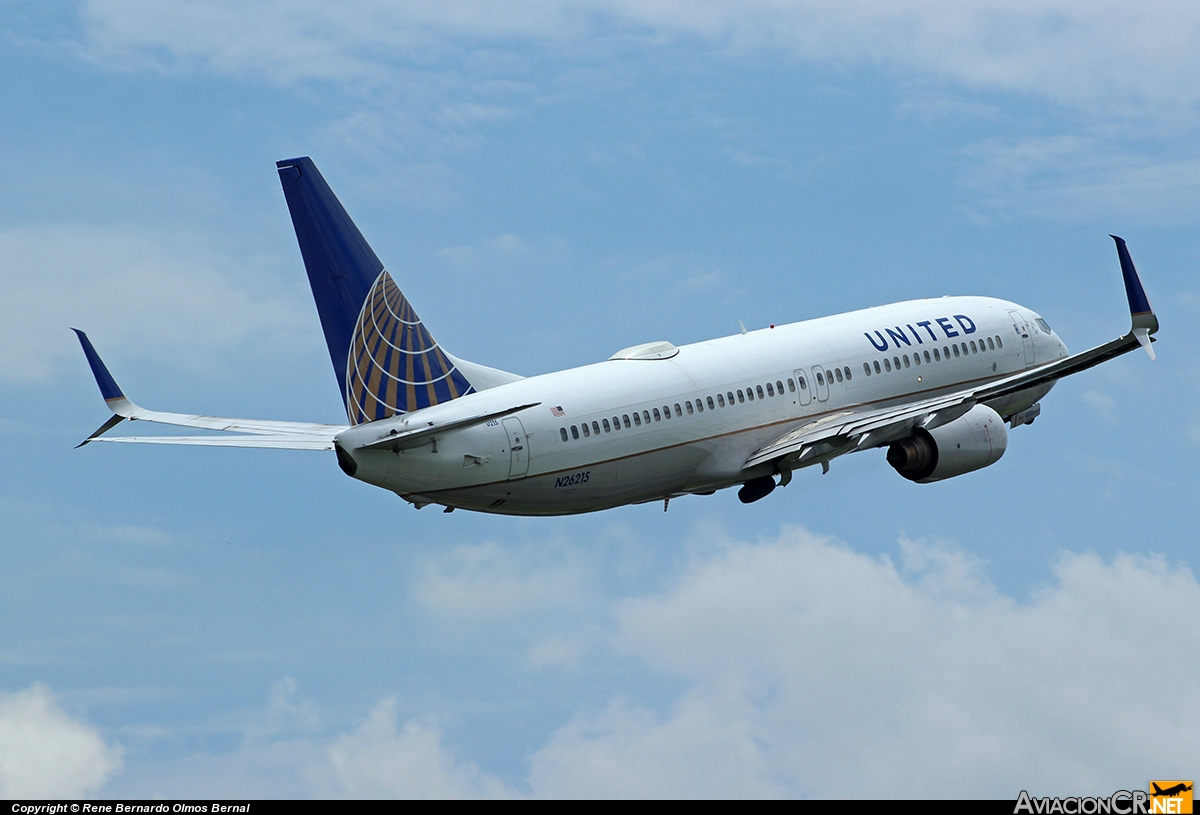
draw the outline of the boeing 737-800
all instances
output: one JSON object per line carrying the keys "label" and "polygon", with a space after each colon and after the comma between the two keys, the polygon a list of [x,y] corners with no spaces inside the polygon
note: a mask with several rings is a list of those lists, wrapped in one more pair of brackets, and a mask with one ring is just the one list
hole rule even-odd
{"label": "boeing 737-800", "polygon": [[[1033,421],[1055,381],[1141,347],[1154,359],[1151,336],[1159,327],[1123,239],[1114,236],[1133,322],[1125,336],[1073,356],[1040,314],[1010,301],[974,296],[907,301],[678,347],[665,340],[627,347],[601,363],[526,378],[454,357],[434,340],[309,158],[276,163],[348,418],[346,425],[229,419],[143,410],[126,398],[83,332],[76,330],[105,401],[115,415],[85,441],[331,450],[345,474],[395,492],[418,508],[431,504],[513,515],[554,515],[586,512],[739,486],[739,499],[749,504],[790,483],[793,471],[857,451],[886,448],[886,461],[904,478],[921,483],[940,481],[988,466],[1002,458],[1010,429]],[[221,432],[226,435],[127,437],[102,435],[126,418]]]}

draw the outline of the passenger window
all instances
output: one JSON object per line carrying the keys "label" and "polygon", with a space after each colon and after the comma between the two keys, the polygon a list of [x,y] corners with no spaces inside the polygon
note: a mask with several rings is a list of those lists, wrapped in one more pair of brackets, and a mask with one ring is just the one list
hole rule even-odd
{"label": "passenger window", "polygon": [[706,399],[707,405],[710,410],[715,409],[714,401],[712,396],[708,396]]}
{"label": "passenger window", "polygon": [[792,380],[790,377],[787,381],[788,389],[790,393],[794,393],[796,390],[793,378]]}
{"label": "passenger window", "polygon": [[621,427],[621,423],[618,417],[614,416],[612,419],[613,430],[619,430]]}
{"label": "passenger window", "polygon": [[591,424],[595,435],[600,435],[600,426],[598,422],[594,421]]}
{"label": "passenger window", "polygon": [[816,374],[817,382],[819,386],[825,385],[825,380],[822,371],[818,370]]}
{"label": "passenger window", "polygon": [[798,379],[799,386],[801,390],[807,390],[807,384],[805,376],[800,376]]}
{"label": "passenger window", "polygon": [[942,359],[941,358],[939,350],[935,348],[933,351],[933,357],[935,361],[939,361]]}
{"label": "passenger window", "polygon": [[645,423],[649,424],[651,420],[649,411],[643,410],[642,413]]}
{"label": "passenger window", "polygon": [[905,354],[901,357],[905,368],[910,367],[910,361],[908,356],[909,355]]}
{"label": "passenger window", "polygon": [[671,411],[669,406],[664,405],[662,409],[663,413],[663,418],[669,420],[671,417]]}
{"label": "passenger window", "polygon": [[568,436],[567,431],[565,427],[560,427],[560,431],[561,439],[564,443],[568,441]]}
{"label": "passenger window", "polygon": [[870,374],[871,376],[871,371],[869,363],[865,362],[863,364],[865,374],[869,376]]}
{"label": "passenger window", "polygon": [[642,422],[639,414],[635,411],[632,415],[633,415],[633,421],[635,425],[640,427]]}
{"label": "passenger window", "polygon": [[848,381],[852,379],[852,374],[850,369],[847,365],[843,370],[844,370],[846,380]]}
{"label": "passenger window", "polygon": [[959,357],[960,353],[959,346],[956,344],[952,346],[954,357]]}
{"label": "passenger window", "polygon": [[876,374],[880,374],[881,372],[880,362],[876,359],[873,363],[874,370]]}
{"label": "passenger window", "polygon": [[752,388],[748,387],[746,391],[747,400],[752,402],[754,399],[754,392]]}
{"label": "passenger window", "polygon": [[682,417],[683,412],[679,403],[675,403],[674,405],[675,417]]}
{"label": "passenger window", "polygon": [[603,418],[602,422],[605,433],[611,432],[611,428],[608,418]]}
{"label": "passenger window", "polygon": [[986,339],[988,350],[995,350],[995,345],[992,338],[988,337]]}
{"label": "passenger window", "polygon": [[685,408],[688,415],[692,415],[694,413],[694,409],[691,401],[689,400],[684,403]]}
{"label": "passenger window", "polygon": [[[943,347],[942,351],[943,353],[943,357],[947,360],[949,360],[951,355],[949,347]],[[957,350],[955,354],[957,357]]]}
{"label": "passenger window", "polygon": [[899,371],[901,368],[901,363],[899,357],[893,357],[893,361],[895,370]]}
{"label": "passenger window", "polygon": [[1001,338],[998,334],[995,338],[996,343],[998,348],[1002,348],[1003,347]]}
{"label": "passenger window", "polygon": [[921,356],[919,352],[913,353],[913,364],[919,366],[921,363]]}
{"label": "passenger window", "polygon": [[726,405],[725,399],[723,395],[718,393],[717,398],[717,403],[719,407],[724,408]]}
{"label": "passenger window", "polygon": [[[924,354],[924,358],[926,363],[930,363],[931,361],[930,352],[927,350],[923,352]],[[936,350],[935,348],[935,352],[936,354]]]}
{"label": "passenger window", "polygon": [[756,388],[757,395],[760,400],[764,398],[763,386],[759,385]]}
{"label": "passenger window", "polygon": [[581,424],[582,433],[584,437],[590,437],[589,425],[585,422]]}
{"label": "passenger window", "polygon": [[702,399],[698,398],[695,400],[695,404],[697,412],[702,413],[704,412],[704,405]]}
{"label": "passenger window", "polygon": [[579,432],[577,426],[573,425],[572,424],[571,428],[571,434],[574,440],[578,440],[580,437]]}
{"label": "passenger window", "polygon": [[652,410],[653,417],[656,422],[661,421],[661,415],[659,410],[657,407]]}
{"label": "passenger window", "polygon": [[775,395],[774,390],[772,383],[768,382],[766,388],[767,395],[772,397]]}
{"label": "passenger window", "polygon": [[630,418],[628,414],[623,414],[622,418],[623,420],[623,424],[626,429],[629,429],[631,426]]}
{"label": "passenger window", "polygon": [[973,339],[971,342],[970,340],[971,353],[973,354],[977,353],[977,348],[976,343]]}

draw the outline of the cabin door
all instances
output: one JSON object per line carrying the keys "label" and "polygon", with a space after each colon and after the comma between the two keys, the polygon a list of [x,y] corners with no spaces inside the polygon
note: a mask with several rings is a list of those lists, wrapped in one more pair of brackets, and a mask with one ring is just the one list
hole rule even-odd
{"label": "cabin door", "polygon": [[511,416],[503,419],[502,423],[507,435],[510,454],[510,466],[509,479],[521,478],[526,476],[529,462],[527,438],[521,422],[517,417]]}
{"label": "cabin door", "polygon": [[812,397],[812,386],[809,381],[808,376],[803,369],[795,369],[794,374],[800,406],[808,405],[811,401]]}
{"label": "cabin door", "polygon": [[822,366],[814,366],[811,370],[811,374],[810,385],[814,385],[817,400],[823,402],[827,400],[829,396],[829,384],[824,374],[828,373]]}

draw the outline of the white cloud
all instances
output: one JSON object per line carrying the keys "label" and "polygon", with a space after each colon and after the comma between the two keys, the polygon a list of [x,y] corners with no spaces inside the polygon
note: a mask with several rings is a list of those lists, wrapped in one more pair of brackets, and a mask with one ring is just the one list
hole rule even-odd
{"label": "white cloud", "polygon": [[994,0],[857,0],[835,4],[804,0],[750,0],[740,3],[663,0],[594,0],[584,3],[544,0],[504,4],[465,0],[437,3],[362,0],[333,7],[301,0],[246,4],[225,0],[163,4],[144,0],[90,0],[84,11],[89,53],[96,59],[136,65],[201,67],[221,72],[252,72],[282,83],[313,78],[386,83],[396,62],[420,64],[447,47],[448,36],[479,44],[531,40],[565,51],[613,30],[657,45],[665,38],[693,38],[736,51],[768,48],[834,64],[875,63],[968,87],[1027,93],[1096,112],[1155,109],[1190,112],[1200,98],[1194,42],[1200,37],[1200,6],[1163,0],[1131,4],[1108,0],[1028,0],[1001,3]]}
{"label": "white cloud", "polygon": [[1111,133],[1092,135],[1025,136],[1013,139],[988,139],[963,151],[970,167],[957,180],[962,186],[980,194],[981,205],[1004,216],[1016,214],[1045,218],[1111,217],[1151,219],[1155,224],[1190,221],[1198,214],[1194,191],[1200,182],[1200,160],[1188,144],[1180,150],[1160,149],[1149,154],[1142,145],[1132,147]]}
{"label": "white cloud", "polygon": [[1115,417],[1114,413],[1116,405],[1114,399],[1110,396],[1099,391],[1089,390],[1081,394],[1081,399],[1094,410],[1107,420],[1114,421]]}
{"label": "white cloud", "polygon": [[1122,556],[1109,564],[1090,554],[1065,554],[1054,568],[1055,581],[1024,601],[1005,596],[988,583],[979,564],[952,548],[907,542],[902,564],[871,558],[796,528],[765,544],[729,544],[719,555],[699,560],[668,591],[619,604],[616,648],[689,684],[664,715],[618,699],[604,714],[579,716],[531,759],[535,794],[563,794],[570,789],[608,795],[795,794],[825,796],[1012,796],[1021,788],[1066,792],[1103,792],[1200,761],[1200,737],[1189,724],[1200,711],[1200,692],[1190,678],[1200,669],[1200,656],[1188,644],[1200,640],[1200,586],[1186,567],[1170,567],[1160,559]]}
{"label": "white cloud", "polygon": [[587,581],[587,560],[572,548],[548,543],[535,546],[507,547],[492,541],[476,545],[461,544],[443,555],[425,562],[423,572],[414,588],[414,596],[419,604],[442,620],[466,620],[478,623],[505,620],[524,615],[579,608],[592,594]]}
{"label": "white cloud", "polygon": [[343,796],[359,798],[400,797],[409,798],[447,798],[512,797],[514,793],[497,779],[482,772],[472,763],[457,760],[443,744],[441,730],[435,722],[428,720],[410,720],[401,726],[398,719],[396,699],[388,698],[376,705],[365,723],[354,733],[338,737],[327,753]]}
{"label": "white cloud", "polygon": [[254,293],[235,286],[214,269],[217,260],[200,258],[183,248],[173,249],[149,238],[93,227],[65,225],[9,229],[0,233],[0,281],[6,294],[0,301],[0,346],[6,350],[0,361],[0,379],[31,383],[56,375],[67,363],[78,365],[82,354],[69,326],[86,330],[102,356],[112,357],[116,353],[171,360],[177,367],[194,369],[200,362],[190,350],[244,350],[251,336],[282,349],[313,322],[310,316],[288,297]]}
{"label": "white cloud", "polygon": [[0,798],[78,798],[95,793],[122,767],[122,751],[119,746],[109,745],[95,729],[72,716],[62,708],[44,685],[37,684],[13,694],[0,694]]}
{"label": "white cloud", "polygon": [[[607,639],[593,616],[561,615],[562,593],[522,604],[521,593],[545,596],[551,572],[523,547],[459,547],[448,559],[466,579],[451,592],[435,591],[443,610],[467,601],[469,613],[456,622],[489,631],[490,615],[537,609],[563,631],[521,647],[531,671],[578,668],[585,656],[592,683],[609,676],[598,702],[586,700],[528,756],[526,778],[500,778],[449,743],[444,723],[389,695],[376,704],[361,724],[339,733],[320,733],[321,712],[286,678],[272,690],[270,703],[236,750],[127,770],[118,793],[132,795],[312,795],[320,797],[625,797],[634,796],[1011,797],[1022,788],[1049,794],[1102,794],[1156,777],[1184,777],[1200,758],[1200,692],[1193,679],[1200,667],[1200,585],[1189,570],[1154,557],[1062,554],[1047,584],[1018,599],[992,586],[981,562],[949,544],[901,540],[899,558],[873,557],[792,527],[771,541],[737,542],[711,530],[701,532],[673,585],[601,606],[616,628]],[[488,592],[489,575],[508,588],[472,607],[471,592]],[[645,695],[650,686],[674,688],[666,697]]]}

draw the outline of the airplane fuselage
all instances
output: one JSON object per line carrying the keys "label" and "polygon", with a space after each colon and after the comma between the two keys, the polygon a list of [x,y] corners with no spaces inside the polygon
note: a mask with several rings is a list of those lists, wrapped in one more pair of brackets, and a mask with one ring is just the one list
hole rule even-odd
{"label": "airplane fuselage", "polygon": [[[656,343],[596,364],[523,379],[399,416],[350,427],[338,435],[339,447],[353,451],[353,476],[392,491],[420,506],[428,503],[503,514],[548,515],[579,513],[692,493],[707,493],[773,473],[773,465],[742,466],[754,452],[791,429],[832,414],[864,407],[883,407],[940,395],[1067,357],[1066,346],[1033,311],[1007,301],[982,297],[948,297],[904,302],[749,332],[679,347]],[[361,449],[394,429],[404,430],[533,403],[540,404],[509,416],[435,436],[424,445],[403,449]],[[1034,404],[1050,390],[1052,383],[1021,391],[989,406],[1005,418]]]}

